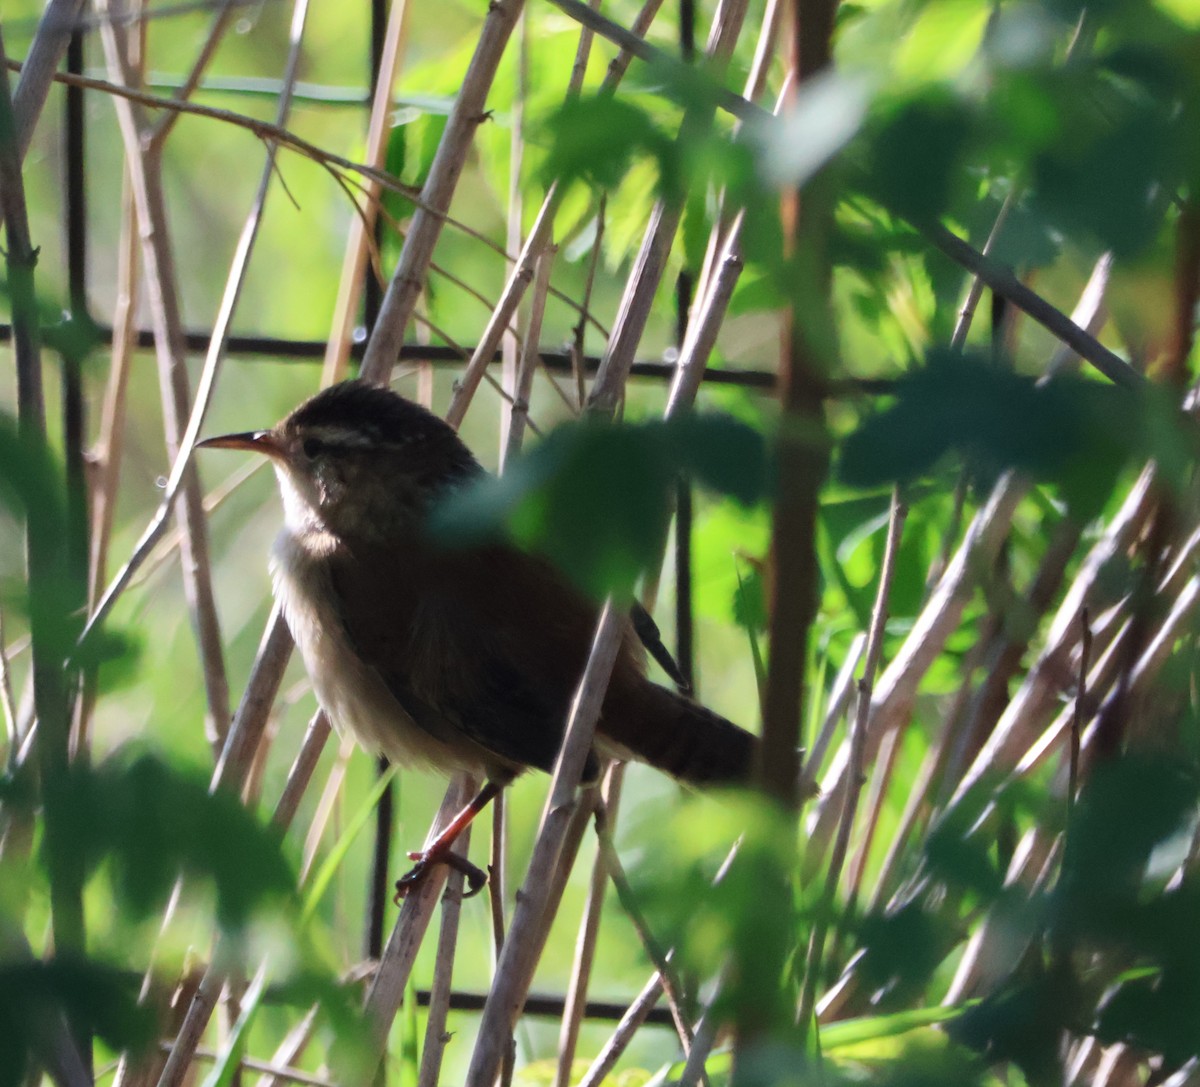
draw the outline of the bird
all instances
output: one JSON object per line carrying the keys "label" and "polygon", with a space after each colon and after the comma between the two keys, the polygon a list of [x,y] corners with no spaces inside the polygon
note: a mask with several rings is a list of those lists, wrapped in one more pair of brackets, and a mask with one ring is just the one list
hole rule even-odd
{"label": "bird", "polygon": [[[252,451],[269,457],[279,483],[284,515],[270,561],[275,596],[303,660],[318,701],[335,727],[400,766],[469,773],[485,784],[425,850],[408,854],[416,864],[396,885],[399,899],[435,864],[448,863],[467,874],[469,894],[481,889],[486,876],[451,850],[456,837],[502,789],[527,769],[552,770],[596,627],[601,605],[578,589],[543,556],[496,540],[468,547],[447,545],[429,531],[431,513],[449,496],[488,474],[449,423],[385,386],[354,379],[328,387],[306,401],[273,428],[207,438],[197,446]],[[646,655],[632,619],[626,624],[584,775],[586,784],[597,779],[602,756],[642,761],[693,787],[748,784],[759,745],[754,734],[646,676]]]}

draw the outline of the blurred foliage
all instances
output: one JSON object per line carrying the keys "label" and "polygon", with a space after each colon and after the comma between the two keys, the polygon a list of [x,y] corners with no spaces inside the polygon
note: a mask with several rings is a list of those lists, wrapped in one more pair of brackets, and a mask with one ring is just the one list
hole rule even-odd
{"label": "blurred foliage", "polygon": [[1151,390],[1142,393],[1065,375],[1042,380],[1011,373],[980,358],[965,358],[949,352],[929,352],[926,367],[903,377],[895,384],[895,405],[872,416],[843,444],[840,469],[844,481],[861,486],[910,481],[928,473],[948,452],[962,456],[977,482],[989,486],[1003,470],[1014,469],[1031,478],[1055,483],[1076,518],[1086,521],[1103,509],[1123,468],[1155,459],[1166,477],[1181,486],[1196,455],[1196,428],[1161,393]]}
{"label": "blurred foliage", "polygon": [[115,1049],[127,1048],[140,1055],[155,1040],[154,1017],[151,1010],[137,1003],[139,979],[131,973],[90,961],[59,956],[49,961],[0,961],[0,1086],[17,1087],[36,1069],[35,1058],[51,1067],[60,1067],[51,1054],[64,1052],[59,1035],[65,1030],[66,1016]]}
{"label": "blurred foliage", "polygon": [[488,477],[448,497],[436,512],[430,529],[451,544],[466,545],[490,538],[507,537],[550,558],[583,588],[599,598],[610,592],[629,595],[637,578],[659,559],[667,531],[676,481],[683,472],[714,491],[748,506],[763,497],[768,488],[768,456],[762,436],[731,417],[686,414],[664,421],[616,424],[596,419],[560,428],[507,468],[502,477]]}
{"label": "blurred foliage", "polygon": [[[987,780],[963,797],[925,774],[957,694],[988,678],[972,652],[995,598],[1011,599],[1005,620],[1036,627],[1023,599],[1060,529],[1111,515],[1150,458],[1166,495],[1186,495],[1196,457],[1194,425],[1160,389],[1118,390],[1088,374],[1044,375],[1053,340],[1026,318],[981,306],[964,348],[950,350],[968,278],[921,236],[929,224],[945,224],[1068,311],[1099,253],[1115,254],[1103,341],[1153,372],[1171,346],[1178,211],[1200,182],[1200,18],[1188,0],[846,0],[837,10],[836,71],[799,90],[780,113],[736,125],[715,106],[722,88],[740,92],[754,52],[747,33],[726,68],[636,63],[616,96],[597,92],[613,50],[596,44],[582,95],[563,101],[577,42],[574,25],[549,7],[529,9],[524,77],[513,48],[505,57],[452,213],[476,233],[505,244],[516,117],[525,117],[516,182],[526,231],[549,184],[562,186],[554,285],[609,324],[655,199],[681,207],[683,224],[666,275],[702,267],[711,228],[741,215],[743,270],[712,360],[726,369],[775,366],[779,310],[797,291],[798,268],[784,246],[778,193],[821,177],[836,194],[832,288],[840,351],[828,411],[835,466],[818,517],[821,604],[810,649],[811,739],[830,687],[871,614],[893,484],[910,507],[891,597],[885,661],[910,632],[952,541],[990,484],[1011,468],[1032,481],[999,560],[928,672],[895,748],[856,891],[838,897],[820,982],[839,991],[838,1020],[805,1037],[789,1022],[824,873],[792,886],[798,848],[775,811],[743,798],[692,798],[667,818],[653,784],[627,798],[621,845],[653,929],[689,972],[708,979],[735,957],[719,1016],[757,1006],[779,1029],[737,1069],[739,1083],[803,1083],[819,1049],[829,1084],[1061,1083],[1063,1038],[1122,1044],[1164,1076],[1199,1055],[1200,965],[1192,936],[1198,888],[1184,869],[1198,809],[1195,649],[1186,642],[1163,674],[1154,740],[1171,754],[1138,754],[1095,766],[1071,811],[1050,767],[1020,782]],[[368,851],[357,836],[379,785],[358,756],[298,910],[293,848],[190,765],[207,752],[202,687],[182,595],[170,563],[129,590],[114,619],[73,663],[98,677],[94,762],[43,784],[15,771],[3,780],[4,858],[0,868],[0,1085],[22,1082],[30,1056],[43,1062],[62,1012],[114,1049],[145,1043],[154,1024],[135,1004],[156,910],[182,874],[188,908],[170,951],[182,960],[224,926],[243,952],[258,939],[287,945],[283,975],[248,1011],[235,1042],[274,1041],[314,1001],[339,1040],[361,1029],[355,1000],[332,978],[359,956]],[[549,435],[504,474],[446,505],[442,530],[457,542],[500,534],[553,557],[590,593],[628,592],[659,563],[679,474],[698,481],[693,573],[704,699],[732,718],[752,725],[765,666],[773,414],[756,395],[708,386],[703,414],[659,424],[660,391],[631,385],[623,423],[551,427],[568,409],[539,385],[530,410]],[[237,322],[239,332],[319,338],[327,333],[350,210],[343,190],[320,168],[284,152],[277,170],[293,200],[271,200]],[[213,122],[184,119],[163,162],[187,323],[209,327],[261,159],[251,136]],[[79,586],[64,575],[31,600],[19,542],[30,519],[55,541],[69,531],[62,429],[52,410],[48,441],[35,441],[0,414],[0,596],[9,644],[20,647],[35,613],[47,619],[39,652],[66,661],[80,630]],[[409,186],[423,184],[479,33],[479,4],[418,2],[387,150],[387,169]],[[268,610],[264,557],[279,514],[267,479],[236,489],[213,518],[218,590],[235,685],[242,682]],[[61,155],[45,119],[25,167],[42,288],[37,316],[47,350],[83,363],[93,437],[105,376],[90,324],[60,317],[68,281],[58,248]],[[315,7],[295,130],[323,148],[361,159],[361,118],[318,92],[365,80],[366,13],[353,4]],[[87,100],[95,323],[112,323],[122,173],[111,105],[99,94]],[[135,378],[114,555],[125,555],[160,496],[159,396],[147,372]],[[214,410],[215,430],[267,425],[313,389],[315,369],[230,360]],[[67,865],[84,872],[92,943],[88,960],[49,954],[46,805],[67,819]],[[246,5],[213,60],[215,77],[275,76],[289,33],[284,5]],[[474,343],[487,312],[474,294],[435,271],[422,301],[434,344]],[[211,13],[197,8],[154,20],[148,46],[160,93],[180,85]],[[437,261],[492,299],[511,267],[469,233],[446,225]],[[597,962],[603,986],[633,992],[648,969],[626,918],[606,916]],[[262,768],[264,797],[277,795],[312,702],[293,688],[279,710],[281,742]],[[887,905],[870,895],[915,790],[937,814],[927,832],[900,846]],[[1003,951],[970,1001],[950,997],[966,945],[985,934]],[[673,1043],[653,1038],[610,1082],[631,1085],[675,1076]],[[477,989],[488,981],[490,926],[464,924],[458,980]],[[513,787],[514,872],[523,862],[543,798],[529,779]],[[1017,842],[1028,834],[1047,848],[1049,877],[1036,893],[1008,881]],[[405,773],[398,803],[405,836],[426,822],[440,784]],[[1137,585],[1143,563],[1125,548],[1099,570],[1098,596],[1115,604]],[[654,359],[675,341],[675,299],[660,291],[641,351]],[[15,0],[4,9],[5,50],[24,56],[41,5]],[[414,203],[385,194],[381,265],[392,266]],[[200,101],[269,117],[272,96],[238,86],[200,91]],[[572,339],[580,314],[552,297],[542,335],[548,344]],[[420,1020],[410,999],[394,1074],[412,1077]],[[477,409],[463,434],[484,459],[498,445],[494,419]],[[572,958],[569,934],[543,960],[546,984],[562,987]],[[665,53],[678,47],[673,11],[647,37]],[[733,1075],[729,1052],[716,1052],[708,1069],[718,1085]],[[608,17],[630,24],[635,0],[605,0]],[[548,1082],[543,1062],[525,1061],[517,1082]],[[13,650],[18,690],[30,681],[29,652]],[[449,1048],[446,1083],[460,1077],[462,1045]],[[711,883],[731,843],[740,849],[723,880]],[[568,886],[566,912],[580,905],[583,888]],[[430,382],[440,409],[451,381]],[[219,1074],[237,1067],[232,1043]]]}

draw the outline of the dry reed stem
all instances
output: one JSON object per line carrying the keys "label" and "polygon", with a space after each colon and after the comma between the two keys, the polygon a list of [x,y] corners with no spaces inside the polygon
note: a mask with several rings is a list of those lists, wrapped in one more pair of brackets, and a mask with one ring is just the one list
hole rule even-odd
{"label": "dry reed stem", "polygon": [[[1171,612],[1149,644],[1144,647],[1129,673],[1129,692],[1137,697],[1144,697],[1180,635],[1191,625],[1200,602],[1200,581],[1189,577],[1173,601]],[[992,916],[973,934],[946,1001],[981,991],[1001,976],[999,960],[1012,955],[1011,934],[1006,934],[1004,922],[993,923]],[[1127,621],[1119,635],[1110,643],[1101,660],[1096,662],[1082,685],[1092,703],[1101,702],[1096,721],[1106,705],[1126,695],[1118,682],[1125,673],[1126,646],[1120,644],[1132,636],[1133,624]],[[1005,884],[1021,881],[1032,890],[1047,879],[1048,860],[1057,848],[1054,836],[1043,828],[1033,828],[1023,840],[1024,849],[1014,858]],[[1078,706],[1066,707],[1055,722],[1024,755],[1015,773],[1027,773],[1048,753],[1055,740],[1070,728]],[[1075,759],[1060,761],[1051,790],[1064,797],[1069,805]],[[1085,755],[1093,748],[1097,730],[1093,725],[1083,738],[1082,748]],[[1131,731],[1130,739],[1136,741],[1141,735]]]}
{"label": "dry reed stem", "polygon": [[[680,352],[669,396],[671,403],[679,397],[690,403],[697,394],[743,266],[740,237],[745,215],[739,210],[728,225],[721,214],[711,231],[702,271],[697,281],[696,298]],[[755,101],[763,92],[770,63],[773,58],[783,0],[769,0],[744,94],[748,100]],[[790,90],[790,78],[777,97],[775,113],[780,114]],[[724,208],[726,195],[723,190],[718,197],[719,205]]]}
{"label": "dry reed stem", "polygon": [[[524,155],[525,108],[529,81],[529,15],[523,9],[517,21],[517,53],[514,96],[510,116],[510,126],[506,237],[506,247],[509,252],[518,252],[522,249],[524,200],[521,185],[521,173]],[[502,340],[500,386],[512,394],[515,402],[528,399],[528,390],[523,398],[518,392],[518,367],[523,344],[519,330],[522,320],[519,310],[513,317]],[[502,464],[507,457],[513,411],[506,411],[501,404],[499,415],[499,454]],[[535,349],[539,338],[533,336]]]}
{"label": "dry reed stem", "polygon": [[[276,604],[269,622],[248,684],[210,788],[230,788],[245,778],[280,684],[286,659],[292,648],[291,638]],[[220,961],[222,946],[219,942],[213,958],[193,993],[158,1081],[158,1087],[176,1087],[188,1073],[191,1062],[227,977],[225,965]],[[323,712],[318,712],[312,719],[273,816],[273,823],[284,830],[290,825],[329,734],[328,720]],[[178,899],[179,883],[164,915],[169,918]]]}
{"label": "dry reed stem", "polygon": [[[344,378],[348,365],[350,343],[358,309],[382,188],[375,179],[367,179],[364,190],[365,202],[361,214],[352,217],[346,245],[331,331],[327,346],[320,384],[323,388]],[[407,39],[409,0],[398,0],[391,6],[384,38],[384,46],[368,124],[366,163],[378,171],[385,165],[392,107],[392,91],[399,72]]]}
{"label": "dry reed stem", "polygon": [[[577,417],[584,411],[586,403],[586,378],[585,367],[586,345],[586,321],[581,320],[574,326],[570,350],[570,360],[574,386],[575,399],[571,409]],[[607,214],[607,196],[602,193],[598,202],[596,214],[596,228],[590,251],[581,303],[584,315],[588,313],[600,258]]]}
{"label": "dry reed stem", "polygon": [[621,905],[632,923],[647,956],[655,966],[662,983],[682,1050],[686,1057],[690,1053],[694,1036],[684,1004],[683,986],[671,964],[671,952],[662,948],[651,931],[641,911],[620,860],[604,817],[603,809],[597,809],[596,832],[600,853]]}
{"label": "dry reed stem", "polygon": [[[592,947],[598,922],[598,904],[602,899],[602,888],[596,879],[605,850],[603,842],[593,875],[593,889],[580,933],[575,968],[572,973],[571,990],[561,1032],[557,1082],[561,1086],[569,1076],[579,1024],[579,1008],[586,995]],[[723,5],[715,17],[709,44],[709,53],[714,59],[723,60],[731,53],[745,15],[745,4]],[[668,413],[690,405],[699,387],[698,381],[695,386],[679,390],[668,407]],[[690,1042],[690,1030],[681,1015],[676,998],[672,1003],[686,1053]],[[607,379],[611,387],[622,387],[628,375],[611,368]],[[644,291],[650,282],[643,264],[641,281]],[[620,870],[613,850],[608,867]],[[664,224],[663,232],[668,248],[672,238],[666,236],[668,227]],[[610,80],[614,86],[619,75],[610,71]],[[640,329],[632,342],[631,352],[636,349],[636,340],[640,338]],[[599,404],[601,410],[616,406],[614,397],[611,405]],[[639,280],[636,270],[629,283]],[[622,326],[619,317],[613,333]],[[614,869],[613,877],[618,879],[618,872]],[[602,363],[600,374],[606,372]],[[661,279],[661,267],[657,274]]]}
{"label": "dry reed stem", "polygon": [[519,893],[496,975],[481,1018],[478,1038],[466,1081],[470,1087],[491,1087],[501,1063],[506,1042],[520,1012],[541,950],[540,938],[544,933],[544,915],[552,884],[567,837],[572,812],[579,802],[575,795],[591,745],[596,723],[624,631],[624,617],[609,601],[604,607],[585,670],[573,703],[526,878]]}
{"label": "dry reed stem", "polygon": [[455,385],[451,401],[445,417],[447,422],[456,429],[460,426],[479,383],[484,377],[511,323],[526,289],[533,280],[539,256],[552,235],[553,221],[558,206],[557,185],[552,185],[501,295],[467,364]]}
{"label": "dry reed stem", "polygon": [[[53,81],[55,72],[65,53],[83,7],[83,0],[49,0],[42,13],[12,98],[18,158],[24,159]],[[0,208],[0,218],[5,213]]]}
{"label": "dry reed stem", "polygon": [[[175,457],[165,499],[157,517],[125,569],[127,579],[144,556],[148,555],[154,539],[165,530],[167,516],[178,488],[196,474],[187,464],[215,386],[226,341],[262,216],[275,162],[276,146],[270,144],[258,188],[237,245],[211,339],[194,405]],[[290,35],[291,44],[277,110],[277,121],[281,128],[287,118],[296,77],[307,7],[306,1],[296,4]],[[269,626],[263,647],[270,645],[281,672],[273,683],[276,690],[291,646],[280,640],[276,623]],[[218,16],[209,39],[202,50],[202,59],[212,55],[217,37],[225,25],[225,20]],[[222,723],[218,730],[218,779],[221,775],[220,764],[228,765],[223,748],[229,731]],[[114,39],[109,49],[113,63],[121,63],[120,44]],[[188,84],[193,87],[199,79],[200,65],[196,65]],[[188,564],[187,537],[183,541],[185,570]],[[164,138],[169,128],[159,128],[155,138]],[[255,732],[255,747],[262,730],[260,726]],[[248,759],[254,751],[246,751],[242,757]],[[269,702],[260,719],[264,723]],[[244,718],[240,711],[234,718]],[[215,626],[215,611],[211,620]]]}
{"label": "dry reed stem", "polygon": [[[161,175],[161,149],[142,142],[148,131],[143,117],[126,100],[114,99],[142,233],[142,249],[155,336],[167,455],[172,462],[177,460],[186,428],[190,395],[186,370],[186,349],[174,258],[170,245]],[[207,534],[198,475],[190,466],[182,471],[179,513],[186,534],[181,544],[185,594],[196,631],[208,708],[206,731],[216,755],[229,723],[229,692],[211,578]],[[126,79],[129,65],[114,25],[106,21],[101,32],[110,70]]]}
{"label": "dry reed stem", "polygon": [[490,838],[488,878],[489,908],[492,929],[493,967],[497,964],[505,937],[505,921],[504,908],[508,870],[507,813],[507,797],[502,790],[492,802],[492,832]]}
{"label": "dry reed stem", "polygon": [[[277,605],[273,611],[248,684],[231,724],[218,730],[219,742],[212,788],[230,787],[245,780],[254,761],[292,644]],[[234,254],[192,412],[182,436],[163,509],[169,509],[172,485],[187,487],[188,462],[217,379],[227,337],[253,249],[274,169],[276,147],[270,144],[256,193]],[[160,1078],[160,1087],[167,1087],[183,1076],[209,1018],[221,981],[219,948],[190,1006]],[[290,32],[290,45],[276,117],[280,126],[286,121],[296,78],[308,6],[307,0],[296,0]],[[119,42],[106,36],[106,50],[114,67],[119,63]],[[218,36],[226,22],[218,16],[212,34]],[[129,163],[136,193],[139,188],[136,165]],[[138,124],[131,111],[122,129]],[[211,57],[214,46],[205,46],[204,55]],[[144,177],[140,186],[149,189],[150,181]],[[186,563],[188,537],[182,543]],[[180,328],[168,328],[169,334],[178,335]],[[193,80],[199,80],[199,68],[193,71]],[[170,326],[171,318],[164,312],[163,317]],[[199,483],[193,468],[190,475]]]}
{"label": "dry reed stem", "polygon": [[[122,181],[120,237],[118,243],[117,295],[113,315],[113,332],[108,381],[101,416],[98,439],[92,453],[93,463],[90,491],[92,512],[88,607],[95,610],[107,579],[109,546],[111,542],[123,458],[128,386],[137,334],[135,301],[140,280],[139,245],[136,223],[136,208],[126,168]],[[80,750],[88,750],[97,689],[93,676],[88,678],[78,723],[77,743]],[[135,67],[140,63],[140,51],[134,59]]]}
{"label": "dry reed stem", "polygon": [[[376,1067],[384,1054],[391,1025],[402,1000],[416,956],[447,878],[447,866],[437,864],[408,892],[369,989],[364,1007],[370,1039],[370,1067]],[[448,823],[470,798],[470,793],[464,788],[470,781],[460,775],[451,781],[425,843],[431,843],[439,829]]]}
{"label": "dry reed stem", "polygon": [[1064,596],[1042,644],[1041,651],[959,785],[952,803],[960,798],[987,773],[997,768],[1003,770],[1015,765],[1020,752],[1029,747],[1039,722],[1044,721],[1057,705],[1057,694],[1068,681],[1071,671],[1069,659],[1077,640],[1076,620],[1082,606],[1087,606],[1092,614],[1098,614],[1105,607],[1095,595],[1101,586],[1100,576],[1107,563],[1128,547],[1149,514],[1152,470],[1148,467],[1131,490],[1121,508],[1084,559],[1074,580]]}
{"label": "dry reed stem", "polygon": [[[257,1087],[283,1087],[284,1082],[297,1082],[290,1067],[300,1058],[313,1036],[318,1008],[314,1006],[307,1011],[298,1024],[292,1027],[275,1051],[264,1069],[264,1074],[258,1082]],[[255,1067],[251,1058],[243,1056],[243,1063],[249,1070]],[[201,1052],[197,1050],[197,1057],[201,1057]]]}
{"label": "dry reed stem", "polygon": [[804,779],[801,790],[807,792],[815,788],[821,767],[842,718],[850,704],[851,693],[855,687],[854,673],[865,649],[866,635],[860,631],[854,637],[826,698],[825,710],[820,727],[805,754]]}
{"label": "dry reed stem", "polygon": [[[663,991],[661,975],[655,972],[630,1005],[609,1039],[601,1049],[579,1082],[578,1087],[598,1087],[608,1076],[656,1004]],[[564,1081],[560,1079],[556,1082],[556,1087],[564,1087]]]}
{"label": "dry reed stem", "polygon": [[[300,747],[294,760],[273,816],[274,824],[287,828],[294,817],[332,731],[329,720],[324,711],[318,711],[310,720]],[[279,624],[290,637],[281,619]]]}
{"label": "dry reed stem", "polygon": [[[884,735],[907,723],[919,683],[942,650],[947,639],[957,629],[980,570],[990,570],[996,554],[1008,530],[1012,514],[1026,488],[1009,472],[997,482],[985,506],[976,513],[963,541],[913,625],[902,647],[882,676],[872,698],[871,726],[865,739],[865,766],[871,766]],[[843,747],[835,756],[822,784],[823,791],[811,822],[804,869],[810,873],[816,869],[836,826],[846,783],[847,750]]]}
{"label": "dry reed stem", "polygon": [[[675,200],[670,203],[660,200],[655,203],[635,263],[619,305],[618,314],[588,400],[589,410],[610,415],[616,410],[646,326],[682,216],[682,200]],[[747,8],[747,0],[722,0],[713,20],[706,51],[710,62],[723,67],[732,54],[743,25]],[[681,123],[680,140],[704,130],[711,124],[711,117],[705,108],[688,107]]]}
{"label": "dry reed stem", "polygon": [[397,360],[419,295],[423,287],[432,255],[477,127],[485,117],[486,100],[507,42],[524,0],[496,0],[490,6],[475,50],[421,192],[421,203],[414,214],[399,259],[364,356],[362,372],[366,379],[384,384]]}
{"label": "dry reed stem", "polygon": [[[462,872],[451,869],[447,877],[446,889],[442,899],[442,916],[427,1012],[427,1023],[417,1083],[417,1087],[437,1087],[445,1045],[450,1037],[445,1030],[452,990],[453,970],[462,907],[464,877]],[[455,842],[454,852],[465,859],[468,853],[471,829],[469,825]],[[460,785],[460,796],[466,798],[476,794],[478,782],[467,777]]]}
{"label": "dry reed stem", "polygon": [[110,354],[109,380],[102,409],[98,440],[92,452],[95,465],[91,490],[93,514],[91,534],[92,542],[90,601],[95,606],[107,578],[108,550],[111,539],[123,451],[128,382],[136,336],[135,299],[139,277],[138,257],[139,249],[135,220],[136,210],[127,180],[123,183],[120,239],[118,243],[117,296],[114,311],[112,348]]}
{"label": "dry reed stem", "polygon": [[[579,1031],[584,1015],[596,944],[607,885],[607,872],[602,854],[598,853],[593,863],[588,892],[577,935],[573,964],[568,984],[560,1030],[554,1087],[569,1087]],[[616,822],[624,774],[624,763],[614,762],[609,765],[602,787],[601,802],[609,820]]]}
{"label": "dry reed stem", "polygon": [[887,535],[876,594],[868,630],[864,666],[857,687],[858,702],[850,740],[848,760],[848,785],[844,792],[839,822],[826,872],[822,897],[810,937],[797,1018],[802,1030],[807,1031],[813,1016],[826,936],[834,908],[837,890],[849,845],[865,771],[864,753],[872,705],[871,695],[882,654],[883,640],[896,564],[907,510],[896,488],[892,496]]}
{"label": "dry reed stem", "polygon": [[306,883],[318,856],[320,845],[333,814],[340,792],[345,780],[350,755],[356,745],[353,737],[346,735],[341,738],[338,749],[324,786],[316,803],[312,818],[306,827],[301,857],[301,863],[297,882],[302,886]]}
{"label": "dry reed stem", "polygon": [[[972,278],[948,345],[954,350],[962,350],[965,345],[985,284],[982,277],[976,273]],[[981,252],[983,257],[990,257],[1002,232],[1008,217],[1015,202],[1014,193],[1010,191],[1000,207]]]}
{"label": "dry reed stem", "polygon": [[[605,17],[580,0],[551,0],[554,5],[583,26],[621,48],[623,55],[622,64],[627,67],[633,57],[653,64],[661,64],[674,59],[662,50],[646,41],[637,27],[627,28]],[[741,119],[758,116],[760,112],[756,106],[741,96],[720,86],[714,86],[713,91],[717,107]]]}
{"label": "dry reed stem", "polygon": [[519,453],[528,421],[530,397],[539,354],[538,350],[548,290],[557,246],[551,245],[544,249],[538,257],[534,291],[530,304],[530,312],[518,368],[514,375],[513,399],[509,410],[501,414],[508,420],[507,433],[501,460],[502,469]]}
{"label": "dry reed stem", "polygon": [[[552,239],[554,220],[563,195],[558,185],[551,183],[529,235],[516,258],[504,289],[464,370],[456,382],[451,401],[445,417],[450,426],[460,427],[469,405],[511,324],[526,290],[534,278],[538,258]],[[645,34],[663,0],[646,0],[634,24],[637,34]],[[612,93],[619,84],[628,65],[618,65],[621,58],[632,56],[626,50],[611,65],[603,87],[604,93]],[[587,310],[585,301],[578,337],[586,324]]]}

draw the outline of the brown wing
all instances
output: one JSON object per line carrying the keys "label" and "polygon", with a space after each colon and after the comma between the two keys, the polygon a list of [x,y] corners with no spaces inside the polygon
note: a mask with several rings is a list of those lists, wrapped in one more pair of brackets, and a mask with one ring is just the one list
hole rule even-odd
{"label": "brown wing", "polygon": [[500,768],[516,771],[527,766],[550,770],[559,747],[567,712],[595,630],[596,608],[569,588],[540,560],[508,548],[494,547],[469,552],[436,549],[420,541],[408,540],[393,546],[350,544],[331,564],[331,578],[346,633],[358,654],[377,671],[389,690],[420,727],[444,742],[475,745],[494,756]]}

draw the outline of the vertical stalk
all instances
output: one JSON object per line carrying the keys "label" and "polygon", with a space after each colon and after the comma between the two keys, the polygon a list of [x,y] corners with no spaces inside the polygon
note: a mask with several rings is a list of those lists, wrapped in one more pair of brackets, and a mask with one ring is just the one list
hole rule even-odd
{"label": "vertical stalk", "polygon": [[[34,707],[37,719],[37,754],[43,794],[45,828],[43,846],[49,877],[55,956],[82,955],[86,942],[82,894],[83,880],[77,844],[64,834],[62,801],[67,795],[66,779],[69,767],[69,703],[67,674],[64,665],[70,640],[63,600],[65,568],[62,481],[46,462],[46,426],[35,283],[37,256],[29,231],[16,122],[7,75],[7,57],[0,32],[0,208],[6,227],[6,273],[11,303],[18,400],[18,435],[30,467],[43,465],[44,494],[31,489],[26,507],[26,561],[32,653]],[[90,1066],[91,1043],[86,1033],[77,1030],[74,1038],[86,1065]]]}
{"label": "vertical stalk", "polygon": [[[830,310],[830,264],[828,254],[834,199],[829,176],[820,173],[804,186],[783,194],[784,253],[791,289],[781,352],[779,385],[782,408],[778,445],[777,485],[771,543],[772,577],[768,590],[770,654],[764,701],[762,741],[756,775],[758,787],[793,821],[789,832],[799,829],[794,821],[799,802],[801,724],[805,714],[804,683],[810,630],[818,607],[816,532],[819,496],[828,458],[823,397],[837,348]],[[780,922],[777,913],[790,899],[791,874],[764,857],[761,861],[765,905],[761,923],[762,939],[738,949],[736,976],[741,996],[735,1014],[734,1083],[744,1081],[753,1062],[749,1054],[781,1031],[791,1029],[788,1001],[779,993],[778,966],[788,954],[793,924]],[[834,3],[830,0],[794,0],[792,7],[792,68],[796,90],[830,66]]]}
{"label": "vertical stalk", "polygon": [[[785,331],[779,384],[783,413],[780,429],[778,483],[771,547],[773,576],[770,592],[770,653],[759,780],[764,791],[789,809],[796,806],[801,722],[803,718],[803,677],[809,630],[817,609],[815,533],[819,488],[824,477],[827,457],[823,401],[824,386],[835,349],[829,307],[829,264],[827,245],[832,219],[833,201],[827,178],[819,174],[801,191],[784,195],[785,232],[794,285]],[[826,0],[794,0],[792,52],[797,89],[830,65],[834,4]]]}

